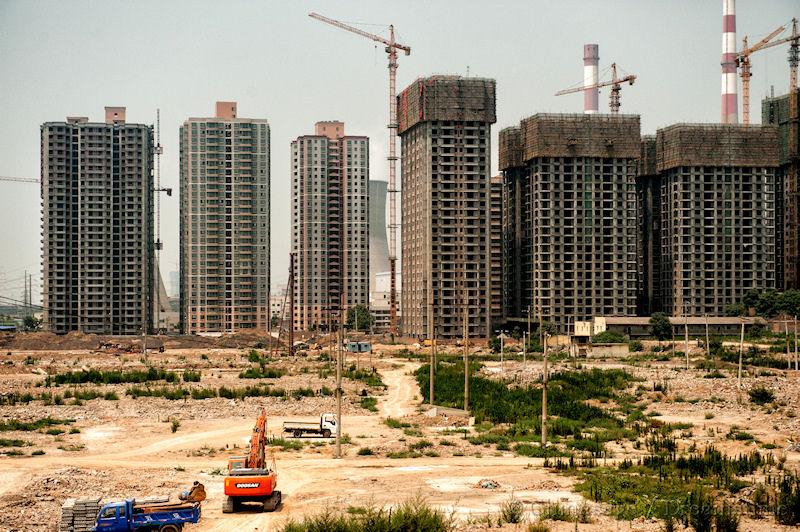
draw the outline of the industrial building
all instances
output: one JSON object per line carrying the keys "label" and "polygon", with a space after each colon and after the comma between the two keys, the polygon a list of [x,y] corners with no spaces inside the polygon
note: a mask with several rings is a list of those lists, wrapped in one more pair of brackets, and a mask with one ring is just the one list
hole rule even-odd
{"label": "industrial building", "polygon": [[664,312],[673,316],[723,315],[726,308],[741,301],[743,295],[750,289],[761,290],[775,288],[775,180],[778,164],[778,128],[729,124],[677,124],[656,131],[656,168],[660,181],[661,294]]}
{"label": "industrial building", "polygon": [[491,322],[490,298],[491,286],[490,128],[496,120],[495,80],[449,76],[434,76],[416,80],[399,95],[397,114],[398,132],[401,138],[402,272],[403,334],[407,336],[455,338],[463,336],[486,337],[490,334]]}
{"label": "industrial building", "polygon": [[762,103],[762,124],[778,126],[779,169],[776,175],[775,198],[776,226],[776,248],[778,255],[776,262],[776,283],[778,289],[800,289],[800,189],[798,181],[800,180],[800,116],[798,112],[798,100],[800,100],[800,89],[783,96],[767,98]]}
{"label": "industrial building", "polygon": [[63,122],[46,122],[41,127],[41,196],[42,200],[43,320],[46,328],[55,333],[75,331],[98,334],[142,334],[153,326],[154,254],[153,128],[148,125],[127,123],[125,107],[105,107],[105,123],[91,122],[85,117],[69,117]]}
{"label": "industrial building", "polygon": [[510,321],[528,320],[552,323],[565,332],[572,323],[603,315],[635,316],[637,296],[636,179],[641,151],[639,116],[592,114],[537,114],[523,120],[519,126],[503,129],[499,136],[500,151],[499,160],[504,182],[503,225],[505,266],[504,273],[505,314]]}
{"label": "industrial building", "polygon": [[238,118],[236,102],[217,102],[215,116],[210,118],[188,118],[180,129],[180,213],[181,327],[186,334],[235,332],[244,329],[268,330],[270,273],[270,129],[267,119]]}
{"label": "industrial building", "polygon": [[294,258],[294,310],[293,321],[295,330],[307,330],[331,327],[339,323],[339,312],[345,313],[350,306],[368,305],[370,280],[369,247],[369,139],[364,136],[346,136],[344,122],[328,121],[315,124],[315,135],[300,136],[291,143],[292,166],[292,251]]}

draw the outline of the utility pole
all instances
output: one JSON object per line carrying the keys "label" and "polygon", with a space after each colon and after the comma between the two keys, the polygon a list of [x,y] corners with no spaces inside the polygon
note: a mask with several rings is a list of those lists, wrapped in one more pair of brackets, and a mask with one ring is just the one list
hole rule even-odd
{"label": "utility pole", "polygon": [[[434,371],[436,355],[436,346],[435,323],[432,328],[433,334],[431,340],[430,366],[429,369],[429,403],[432,407],[434,404]],[[431,317],[432,320],[432,314]]]}
{"label": "utility pole", "polygon": [[685,324],[685,349],[686,369],[689,369],[689,347],[688,324],[688,315],[685,315],[684,326]]}
{"label": "utility pole", "polygon": [[741,389],[742,385],[742,371],[743,349],[743,343],[744,339],[745,327],[744,319],[742,319],[741,327],[740,340],[739,352],[738,369],[738,388]]}
{"label": "utility pole", "polygon": [[791,369],[792,363],[792,357],[790,349],[790,344],[788,324],[788,320],[784,320],[784,328],[786,339],[786,347],[787,363],[788,369]]}
{"label": "utility pole", "polygon": [[543,369],[543,379],[542,402],[541,431],[541,446],[544,447],[547,443],[547,398],[548,376],[548,350],[547,341],[548,333],[543,334],[544,339],[543,350],[543,360],[544,364]]}
{"label": "utility pole", "polygon": [[526,366],[527,345],[526,332],[523,331],[523,368],[527,367]]}
{"label": "utility pole", "polygon": [[505,331],[501,331],[500,340],[501,344],[500,348],[501,362],[501,372],[504,371],[504,347]]}
{"label": "utility pole", "polygon": [[336,378],[337,382],[336,386],[337,412],[336,418],[337,422],[336,427],[336,458],[341,458],[341,451],[342,399],[343,390],[342,389],[342,340],[343,336],[342,323],[342,308],[340,304],[339,315],[339,326],[337,336],[337,349],[336,372]]}
{"label": "utility pole", "polygon": [[798,358],[798,340],[797,319],[797,315],[794,318],[794,353],[795,371],[800,370],[800,368],[798,365],[800,361]]}
{"label": "utility pole", "polygon": [[[294,289],[295,285],[294,280],[294,253],[290,253],[289,282],[289,300],[290,306],[289,333],[289,356],[292,356],[294,351]],[[338,427],[338,420],[337,425]]]}
{"label": "utility pole", "polygon": [[709,359],[711,355],[709,337],[709,329],[708,316],[706,313],[705,318],[705,326],[706,348],[707,356]]}
{"label": "utility pole", "polygon": [[464,345],[463,351],[464,365],[464,411],[469,412],[468,402],[469,396],[469,372],[468,349],[468,339],[469,335],[468,330],[468,311],[465,297],[463,323]]}

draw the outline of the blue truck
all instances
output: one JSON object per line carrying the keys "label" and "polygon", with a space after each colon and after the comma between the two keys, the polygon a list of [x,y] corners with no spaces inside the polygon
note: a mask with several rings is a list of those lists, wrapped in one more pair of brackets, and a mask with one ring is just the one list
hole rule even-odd
{"label": "blue truck", "polygon": [[196,502],[137,504],[135,500],[130,499],[122,501],[107,503],[99,511],[95,526],[92,530],[98,532],[181,532],[185,523],[197,523],[201,515],[200,503]]}

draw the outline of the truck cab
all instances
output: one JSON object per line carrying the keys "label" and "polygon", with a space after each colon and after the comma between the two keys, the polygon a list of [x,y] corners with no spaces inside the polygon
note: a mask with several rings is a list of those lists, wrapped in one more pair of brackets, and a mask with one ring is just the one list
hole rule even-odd
{"label": "truck cab", "polygon": [[320,429],[323,431],[327,430],[331,433],[335,433],[337,424],[336,415],[332,413],[323,413],[320,418]]}
{"label": "truck cab", "polygon": [[128,501],[120,501],[106,504],[102,507],[98,515],[95,528],[96,532],[126,532],[130,530],[129,523],[130,507]]}

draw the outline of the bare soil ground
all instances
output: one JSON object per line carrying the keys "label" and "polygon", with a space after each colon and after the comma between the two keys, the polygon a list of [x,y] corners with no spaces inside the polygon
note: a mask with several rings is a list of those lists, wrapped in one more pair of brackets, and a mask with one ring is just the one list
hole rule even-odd
{"label": "bare soil ground", "polygon": [[[187,531],[262,531],[279,529],[282,523],[320,510],[370,504],[391,505],[417,495],[453,514],[464,530],[483,529],[486,516],[496,515],[502,503],[512,496],[524,502],[528,519],[534,520],[545,503],[557,501],[573,507],[584,499],[572,490],[575,480],[542,467],[543,460],[472,444],[454,429],[467,423],[465,418],[429,417],[412,373],[421,363],[401,356],[409,346],[376,346],[372,362],[386,387],[370,387],[360,380],[346,379],[342,429],[347,436],[342,459],[336,459],[333,439],[302,438],[300,450],[273,445],[284,503],[275,513],[248,512],[222,515],[222,481],[228,455],[243,452],[260,408],[268,409],[270,435],[279,438],[283,420],[313,420],[323,412],[335,412],[335,399],[321,391],[336,388],[326,350],[267,360],[266,367],[283,369],[288,374],[272,379],[242,379],[238,373],[251,366],[248,347],[192,344],[166,340],[164,353],[152,352],[144,360],[140,354],[75,345],[80,341],[96,343],[98,338],[66,340],[44,336],[5,341],[0,350],[0,396],[84,391],[115,392],[117,399],[64,400],[62,405],[40,400],[0,404],[0,421],[33,421],[48,417],[74,422],[38,430],[0,432],[0,438],[23,440],[22,446],[0,446],[0,531],[56,530],[62,501],[67,498],[100,494],[105,500],[168,494],[174,497],[196,479],[204,483],[208,494],[201,522]],[[753,406],[738,388],[734,372],[723,369],[728,378],[706,379],[707,370],[683,369],[678,360],[660,361],[633,358],[582,361],[583,367],[622,367],[638,376],[651,403],[647,410],[666,422],[689,422],[694,425],[679,434],[680,448],[711,443],[732,455],[768,444],[786,459],[786,468],[798,468],[799,452],[783,450],[800,440],[800,422],[795,416],[800,406],[800,372],[775,371],[745,375],[745,390],[758,383],[774,391],[776,408]],[[125,395],[134,384],[88,384],[45,387],[45,376],[84,369],[141,369],[147,366],[181,371],[201,371],[201,382],[179,382],[184,389],[237,388],[262,382],[287,391],[310,388],[314,396],[187,399],[179,400]],[[581,531],[657,531],[662,525],[655,520],[615,521],[604,506],[590,503],[594,523],[579,525]],[[486,377],[509,379],[521,384],[538,380],[542,371],[541,361],[486,362],[483,372]],[[424,439],[432,442],[430,456],[391,459],[385,456]],[[744,518],[739,530],[790,530],[769,519],[754,521]],[[609,443],[614,459],[642,455],[627,442]],[[756,440],[739,441],[725,437],[734,425],[752,434]],[[377,413],[360,406],[363,394],[377,398]],[[553,531],[574,530],[574,523],[549,523]],[[386,417],[411,425],[406,429],[386,426]],[[552,363],[553,371],[574,366],[570,361]],[[490,490],[480,486],[486,478],[498,485]],[[367,367],[370,360],[362,354],[358,366]],[[525,530],[521,525],[505,525],[504,530]],[[359,449],[369,448],[373,455],[358,455]],[[346,364],[357,363],[352,354]],[[180,423],[174,433],[172,420]],[[258,350],[267,358],[269,349]],[[166,384],[150,383],[154,389]]]}

